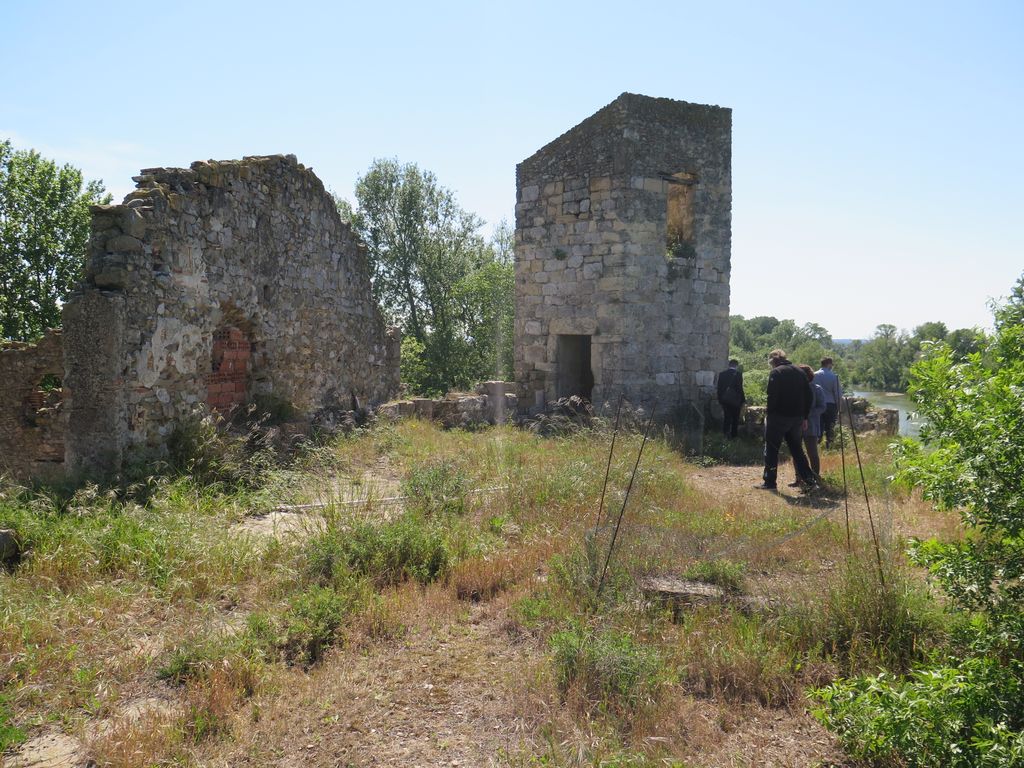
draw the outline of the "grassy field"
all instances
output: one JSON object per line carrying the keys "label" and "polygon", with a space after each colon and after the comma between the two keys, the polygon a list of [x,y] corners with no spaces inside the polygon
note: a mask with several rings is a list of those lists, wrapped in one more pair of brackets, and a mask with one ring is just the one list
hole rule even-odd
{"label": "grassy field", "polygon": [[[174,465],[111,488],[29,488],[0,484],[0,527],[15,528],[27,552],[19,564],[0,575],[0,748],[14,764],[21,746],[55,738],[102,766],[193,765],[331,765],[688,766],[845,764],[833,740],[808,714],[807,691],[844,674],[879,669],[903,670],[943,639],[944,614],[919,574],[908,569],[901,554],[907,535],[957,535],[955,518],[937,514],[907,490],[891,487],[884,440],[862,441],[872,514],[869,522],[863,496],[767,494],[751,488],[759,479],[756,444],[709,444],[705,456],[686,459],[660,437],[648,442],[604,580],[601,575],[641,440],[636,433],[617,437],[604,506],[599,510],[611,434],[601,429],[550,440],[508,427],[468,433],[408,420],[289,450],[286,460],[265,440],[226,440],[199,428],[176,443]],[[701,605],[674,606],[645,595],[637,586],[644,576],[673,576],[719,585],[727,597]],[[834,486],[843,484],[839,453],[824,455],[823,473]]]}

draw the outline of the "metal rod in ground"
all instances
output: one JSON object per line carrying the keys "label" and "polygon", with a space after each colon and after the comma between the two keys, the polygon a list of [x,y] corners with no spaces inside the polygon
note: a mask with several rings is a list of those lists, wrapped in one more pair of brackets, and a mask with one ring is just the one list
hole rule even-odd
{"label": "metal rod in ground", "polygon": [[601,594],[606,574],[613,552],[630,493],[632,489],[642,455],[648,439],[649,431],[653,423],[656,409],[656,403],[652,408],[651,415],[644,433],[642,441],[634,467],[615,526],[607,555],[602,571],[597,591],[598,598]]}
{"label": "metal rod in ground", "polygon": [[[839,439],[841,455],[843,486],[843,494],[845,510],[846,537],[847,543],[847,551],[850,552],[852,547],[849,508],[848,485],[845,461],[845,444],[842,420],[842,397],[837,404],[838,414]],[[851,432],[853,427],[851,416]]]}
{"label": "metal rod in ground", "polygon": [[880,552],[880,546],[877,535],[870,506],[869,497],[857,440],[856,433],[853,423],[852,411],[850,407],[848,398],[843,398],[846,402],[851,428],[851,433],[861,479],[873,543],[875,550],[881,586],[885,587],[885,581]]}
{"label": "metal rod in ground", "polygon": [[619,422],[624,393],[620,393],[617,406],[614,427],[608,457],[600,501],[595,524],[594,535],[596,538],[604,513],[604,503],[616,438],[619,427]]}

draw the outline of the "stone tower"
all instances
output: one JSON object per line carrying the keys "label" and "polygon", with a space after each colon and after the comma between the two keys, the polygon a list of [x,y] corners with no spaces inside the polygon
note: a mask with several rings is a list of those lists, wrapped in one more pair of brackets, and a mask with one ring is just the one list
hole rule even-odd
{"label": "stone tower", "polygon": [[633,404],[656,405],[662,415],[702,412],[712,393],[715,371],[724,367],[728,352],[731,219],[731,109],[626,93],[517,165],[515,366],[521,401],[528,405],[572,394],[585,395],[598,405],[624,394]]}

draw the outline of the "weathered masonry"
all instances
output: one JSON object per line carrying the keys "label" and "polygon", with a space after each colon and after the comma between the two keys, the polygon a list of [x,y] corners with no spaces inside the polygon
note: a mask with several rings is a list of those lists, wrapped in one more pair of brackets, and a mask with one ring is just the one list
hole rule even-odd
{"label": "weathered masonry", "polygon": [[[173,427],[203,408],[224,412],[261,398],[290,403],[302,416],[314,416],[319,410],[349,406],[353,399],[364,405],[386,400],[399,389],[398,336],[388,331],[371,292],[368,263],[363,245],[338,215],[334,202],[318,178],[289,155],[194,163],[189,169],[147,169],[135,178],[138,188],[120,205],[94,207],[86,277],[64,307],[62,376],[63,455],[55,456],[57,439],[39,432],[37,441],[48,447],[43,460],[62,460],[66,471],[102,472],[117,469],[129,453],[160,454]],[[51,368],[49,358],[33,367],[24,362],[30,348],[2,353],[27,379],[14,398],[28,397]],[[35,474],[7,459],[0,469]],[[17,416],[21,431],[35,429],[23,415]],[[0,419],[0,444],[7,433],[5,412]]]}
{"label": "weathered masonry", "polygon": [[62,474],[64,455],[65,412],[62,399],[62,379],[64,375],[62,336],[60,330],[50,330],[38,344],[12,343],[0,347],[0,474],[10,472],[19,477],[56,478]]}
{"label": "weathered masonry", "polygon": [[521,404],[533,404],[577,393],[599,404],[624,394],[632,403],[654,405],[666,416],[687,405],[702,408],[712,393],[715,371],[724,366],[728,351],[731,218],[731,113],[729,109],[625,93],[517,166],[515,366]]}

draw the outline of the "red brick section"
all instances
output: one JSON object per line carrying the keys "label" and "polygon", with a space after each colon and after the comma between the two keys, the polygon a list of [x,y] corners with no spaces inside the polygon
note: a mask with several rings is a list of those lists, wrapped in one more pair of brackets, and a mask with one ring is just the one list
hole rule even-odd
{"label": "red brick section", "polygon": [[226,412],[246,402],[247,379],[251,354],[251,345],[242,331],[234,327],[215,331],[213,338],[212,359],[212,372],[206,376],[207,392],[207,403],[211,409],[222,412]]}

